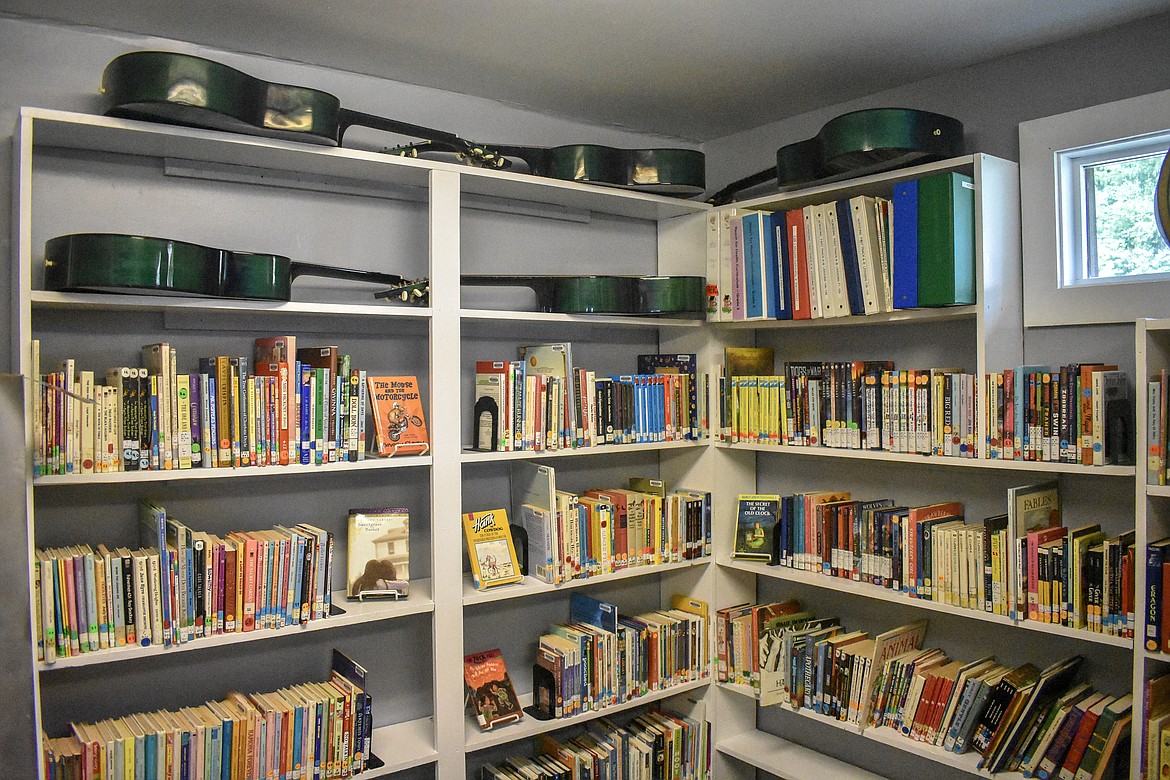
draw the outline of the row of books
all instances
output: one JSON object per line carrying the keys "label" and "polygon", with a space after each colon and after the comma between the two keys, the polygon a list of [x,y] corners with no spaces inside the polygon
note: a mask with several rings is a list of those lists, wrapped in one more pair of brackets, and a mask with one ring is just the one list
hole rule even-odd
{"label": "row of books", "polygon": [[485,451],[552,450],[615,444],[693,440],[703,436],[706,389],[700,386],[694,354],[638,355],[637,374],[602,376],[573,364],[571,343],[522,346],[518,361],[476,361],[475,398],[472,420],[472,449]]}
{"label": "row of books", "polygon": [[44,384],[34,403],[36,445],[34,463],[36,474],[52,474],[325,463],[364,457],[367,401],[365,371],[350,367],[350,359],[334,346],[297,347],[295,335],[256,339],[253,356],[217,356],[198,359],[198,372],[181,372],[175,348],[165,342],[143,346],[141,367],[124,366],[107,369],[103,386],[92,370],[77,368],[74,358],[65,358],[57,372],[39,375],[39,344],[34,341],[34,369]]}
{"label": "row of books", "polygon": [[1126,375],[1115,367],[1099,364],[1072,364],[1060,367],[1024,366],[979,377],[956,368],[896,369],[892,361],[786,362],[783,375],[774,374],[771,348],[729,348],[724,373],[720,378],[721,401],[719,434],[721,441],[779,445],[814,446],[945,456],[1103,465],[1132,462],[1132,412]]}
{"label": "row of books", "polygon": [[969,662],[949,659],[941,650],[934,648],[907,652],[886,662],[876,694],[869,727],[895,728],[907,737],[959,753],[974,751],[981,755],[978,767],[992,772],[1019,771],[1027,777],[1085,780],[1127,776],[1133,699],[1131,693],[1115,696],[1074,681],[1082,661],[1080,656],[1062,659],[1041,670],[1030,662],[1013,667],[997,663],[992,656]]}
{"label": "row of books", "polygon": [[1147,484],[1166,486],[1169,466],[1167,459],[1168,429],[1170,422],[1170,369],[1163,369],[1158,373],[1150,376],[1147,386],[1147,439],[1145,443],[1147,459]]}
{"label": "row of books", "polygon": [[673,595],[670,608],[620,617],[616,606],[575,592],[570,601],[570,623],[555,625],[539,638],[533,671],[533,700],[542,717],[563,718],[625,702],[643,695],[708,676],[707,604],[684,595]]}
{"label": "row of books", "polygon": [[892,199],[866,195],[774,213],[727,208],[709,214],[707,234],[707,319],[715,321],[810,319],[875,314],[899,309],[975,303],[974,242],[974,192],[971,177],[957,173],[941,173],[896,184]]}
{"label": "row of books", "polygon": [[148,777],[169,780],[200,777],[240,780],[268,777],[351,778],[377,762],[370,754],[372,735],[372,699],[368,691],[365,669],[335,649],[331,674],[327,682],[306,682],[267,693],[229,693],[224,699],[177,710],[139,713],[92,723],[72,723],[70,736],[43,740],[45,777],[52,780]]}
{"label": "row of books", "polygon": [[661,478],[630,477],[626,488],[591,489],[579,494],[556,488],[556,470],[550,466],[521,461],[510,464],[512,512],[502,508],[464,513],[463,522],[473,581],[478,589],[514,582],[528,574],[552,585],[616,572],[631,567],[675,563],[711,555],[712,504],[710,492],[670,488]]}
{"label": "row of books", "polygon": [[480,767],[480,780],[568,780],[587,776],[595,780],[705,780],[710,777],[710,726],[701,716],[676,714],[657,708],[650,708],[621,724],[607,718],[599,718],[586,723],[580,733],[570,737],[542,735],[535,739],[534,755],[530,757],[519,755]]}
{"label": "row of books", "polygon": [[[716,611],[720,678],[730,683],[753,684],[762,706],[781,704],[865,728],[889,728],[910,739],[956,753],[979,752],[979,768],[992,772],[1020,770],[1026,777],[1101,778],[1115,758],[1122,764],[1129,755],[1123,745],[1132,719],[1132,695],[1117,697],[1096,692],[1075,680],[1082,658],[1077,656],[1060,660],[1041,670],[1029,663],[1009,668],[989,656],[968,662],[950,658],[939,648],[922,649],[927,621],[918,621],[872,636],[864,630],[846,630],[837,618],[818,618],[791,600],[769,604],[745,604]],[[749,645],[749,636],[756,636],[756,648]]]}
{"label": "row of books", "polygon": [[1142,765],[1138,776],[1144,780],[1159,780],[1164,777],[1170,777],[1170,673],[1147,679],[1144,685],[1146,718],[1143,724],[1142,741],[1140,754]]}
{"label": "row of books", "polygon": [[1096,523],[1070,528],[1061,524],[1059,486],[1055,481],[1015,487],[1008,490],[1008,512],[978,521],[965,521],[963,503],[954,501],[918,506],[896,505],[892,499],[858,500],[847,491],[814,491],[790,495],[750,494],[739,495],[733,556],[865,583],[943,604],[1123,637],[1134,636],[1134,531],[1108,537]]}
{"label": "row of books", "polygon": [[176,645],[215,635],[297,625],[329,616],[333,535],[311,524],[277,525],[270,530],[232,532],[223,537],[192,531],[150,500],[140,504],[140,549],[77,546],[37,550],[34,560],[34,590],[38,660],[51,663],[57,659],[123,646]]}

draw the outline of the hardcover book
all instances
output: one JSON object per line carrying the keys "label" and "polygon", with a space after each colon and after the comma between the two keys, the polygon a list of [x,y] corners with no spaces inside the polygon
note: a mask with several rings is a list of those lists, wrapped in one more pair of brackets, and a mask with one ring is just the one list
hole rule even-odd
{"label": "hardcover book", "polygon": [[774,350],[770,347],[725,347],[725,354],[726,376],[769,376],[774,374]]}
{"label": "hardcover book", "polygon": [[523,713],[500,650],[494,649],[485,652],[469,654],[464,657],[464,673],[466,692],[480,729],[486,731],[497,725],[523,719]]}
{"label": "hardcover book", "polygon": [[474,584],[478,590],[518,581],[523,578],[513,543],[506,510],[501,509],[464,513],[463,518],[464,531]]}
{"label": "hardcover book", "polygon": [[775,528],[778,521],[780,500],[779,495],[761,494],[740,494],[738,499],[737,522],[732,557],[739,559],[756,560],[770,563],[772,556]]}
{"label": "hardcover book", "polygon": [[429,449],[429,441],[417,379],[413,376],[367,376],[369,399],[374,419],[375,445],[380,456],[390,456],[398,454],[425,454]]}
{"label": "hardcover book", "polygon": [[409,593],[409,511],[405,508],[360,508],[349,510],[348,522],[347,575],[347,595],[349,599],[384,598],[405,598]]}

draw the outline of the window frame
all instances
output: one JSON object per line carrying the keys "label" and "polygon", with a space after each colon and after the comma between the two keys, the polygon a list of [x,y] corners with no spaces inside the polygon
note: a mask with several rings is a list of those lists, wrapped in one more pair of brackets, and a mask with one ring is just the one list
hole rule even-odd
{"label": "window frame", "polygon": [[1154,151],[1153,139],[1163,136],[1170,138],[1170,90],[1025,122],[1019,125],[1024,326],[1029,327],[1130,322],[1140,317],[1170,317],[1170,274],[1149,274],[1065,283],[1080,260],[1078,252],[1068,252],[1072,239],[1084,228],[1079,194],[1075,199],[1072,190],[1081,188],[1083,180],[1075,175],[1087,161],[1117,158],[1127,149]]}

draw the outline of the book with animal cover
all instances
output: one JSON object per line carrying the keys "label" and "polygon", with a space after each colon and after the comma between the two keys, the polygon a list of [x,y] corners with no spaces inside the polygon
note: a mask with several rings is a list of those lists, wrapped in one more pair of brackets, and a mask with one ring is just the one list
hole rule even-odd
{"label": "book with animal cover", "polygon": [[494,649],[464,656],[464,676],[467,695],[480,730],[488,731],[497,725],[523,719],[523,712],[500,650]]}
{"label": "book with animal cover", "polygon": [[367,376],[368,397],[374,420],[374,443],[378,454],[385,457],[401,454],[424,454],[429,451],[429,441],[422,402],[417,379],[413,376]]}
{"label": "book with animal cover", "polygon": [[370,598],[403,598],[409,595],[409,509],[402,507],[384,507],[380,508],[351,508],[348,514],[347,579],[347,597],[352,600],[362,600]]}
{"label": "book with animal cover", "polygon": [[737,501],[737,520],[733,545],[732,557],[737,559],[756,560],[767,563],[771,561],[774,548],[774,535],[779,516],[780,496],[773,494],[739,494]]}
{"label": "book with animal cover", "polygon": [[927,621],[923,619],[899,626],[884,632],[874,637],[874,646],[868,667],[868,674],[862,679],[859,697],[861,708],[858,723],[868,724],[874,703],[875,683],[889,660],[900,654],[921,648],[927,628]]}
{"label": "book with animal cover", "polygon": [[480,590],[495,586],[519,581],[523,578],[513,543],[506,509],[500,509],[463,513],[463,526],[474,585]]}

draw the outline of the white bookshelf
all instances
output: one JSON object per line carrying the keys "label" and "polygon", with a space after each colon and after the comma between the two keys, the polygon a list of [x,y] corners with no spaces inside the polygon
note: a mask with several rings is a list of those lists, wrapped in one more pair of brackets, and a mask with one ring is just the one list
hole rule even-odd
{"label": "white bookshelf", "polygon": [[[459,273],[520,273],[503,238],[527,238],[531,248],[553,243],[536,273],[570,273],[595,260],[602,273],[618,273],[603,248],[615,241],[631,244],[628,273],[703,275],[707,206],[693,202],[496,171],[238,135],[42,109],[23,109],[15,139],[14,350],[22,374],[31,371],[31,340],[47,329],[56,339],[56,358],[71,335],[85,354],[120,363],[119,338],[137,347],[171,333],[185,356],[197,355],[216,339],[286,332],[355,342],[389,374],[406,361],[426,387],[431,453],[417,457],[366,460],[350,464],[27,478],[29,554],[41,538],[59,539],[84,530],[64,518],[69,502],[119,505],[130,528],[137,520],[123,510],[143,494],[203,509],[240,506],[339,512],[352,496],[416,494],[422,546],[411,553],[427,563],[407,602],[363,605],[316,625],[198,641],[176,648],[127,648],[39,665],[33,670],[34,728],[63,719],[66,696],[52,681],[60,668],[93,682],[105,674],[139,674],[139,668],[163,664],[204,699],[221,694],[204,674],[183,671],[188,660],[233,665],[297,640],[318,656],[325,640],[391,642],[409,650],[401,660],[365,659],[373,674],[396,679],[393,699],[423,700],[405,715],[380,713],[373,749],[388,765],[367,775],[374,778],[430,765],[440,780],[463,780],[478,770],[476,754],[580,721],[524,721],[481,734],[464,713],[462,655],[503,644],[511,673],[526,693],[527,652],[576,589],[643,607],[667,605],[672,592],[687,592],[717,608],[793,586],[869,604],[927,611],[989,633],[989,653],[1013,643],[1001,637],[1043,634],[1058,643],[1069,641],[1091,658],[1121,652],[1132,658],[1135,691],[1150,665],[1162,661],[1127,642],[903,597],[873,586],[731,560],[729,529],[738,493],[788,492],[914,470],[922,479],[905,500],[946,489],[952,496],[986,501],[1001,488],[988,480],[1027,481],[1050,477],[1075,485],[1086,478],[1129,488],[1136,470],[807,448],[680,442],[530,453],[469,452],[472,369],[475,359],[500,359],[521,343],[570,341],[587,345],[577,363],[617,371],[641,351],[695,352],[702,371],[714,370],[726,345],[771,344],[783,359],[851,357],[850,341],[886,333],[891,357],[939,354],[934,334],[959,334],[967,369],[979,374],[1023,363],[1016,164],[980,154],[748,201],[735,207],[779,210],[865,193],[887,192],[895,181],[953,169],[970,173],[976,185],[976,304],[806,323],[713,324],[674,318],[564,315],[463,306]],[[47,292],[36,282],[43,241],[53,235],[97,229],[83,219],[85,199],[62,206],[44,201],[42,177],[59,189],[75,177],[92,185],[127,163],[179,174],[133,172],[170,197],[186,188],[213,204],[248,204],[256,192],[260,219],[307,199],[329,216],[336,203],[374,193],[353,208],[381,253],[367,262],[405,276],[430,278],[430,306],[416,309],[382,302],[296,296],[290,303]],[[507,467],[516,460],[548,461],[570,490],[635,471],[713,492],[714,558],[633,569],[552,587],[531,577],[508,587],[477,592],[464,576],[459,514],[508,503]],[[612,713],[682,693],[702,700],[714,731],[715,778],[753,778],[757,770],[782,777],[836,776],[863,779],[877,776],[760,727],[756,701],[700,680],[589,715]],[[971,763],[873,729],[860,737],[965,773]],[[195,214],[191,239],[217,246],[222,214]],[[148,216],[137,231],[126,217],[110,231],[166,234],[165,216]],[[1138,508],[1163,502],[1170,489],[1146,488],[1139,477]],[[831,742],[839,728],[819,717],[809,722]],[[1139,509],[1138,540],[1144,545],[1146,519]],[[718,410],[716,387],[710,387],[708,410]],[[306,181],[330,185],[309,196]],[[110,348],[95,341],[109,328]]]}
{"label": "white bookshelf", "polygon": [[[671,253],[669,245],[697,246],[705,204],[432,161],[29,107],[19,114],[15,145],[14,351],[21,373],[31,374],[31,339],[42,338],[42,358],[55,361],[74,349],[97,369],[131,360],[140,344],[168,339],[186,362],[224,340],[250,345],[253,335],[298,334],[300,343],[355,342],[354,363],[379,373],[415,373],[423,386],[432,449],[427,455],[305,466],[45,476],[26,480],[28,549],[87,534],[67,507],[110,506],[99,533],[137,529],[132,508],[139,496],[229,515],[252,507],[332,513],[336,572],[344,572],[344,507],[355,501],[398,504],[401,492],[419,498],[410,516],[422,543],[410,552],[426,576],[414,577],[410,598],[399,602],[339,603],[347,613],[296,627],[210,637],[174,647],[122,647],[33,665],[34,729],[70,720],[71,696],[55,679],[81,674],[88,686],[111,674],[131,681],[162,665],[184,684],[159,706],[180,706],[223,695],[213,672],[258,667],[254,691],[298,681],[281,677],[281,657],[297,646],[300,666],[322,667],[330,646],[385,644],[404,653],[356,655],[390,694],[375,698],[374,752],[387,764],[362,776],[380,777],[431,765],[434,777],[452,780],[478,770],[467,754],[587,718],[504,729],[480,738],[464,712],[462,655],[508,637],[465,637],[465,627],[486,610],[507,609],[527,643],[548,627],[526,623],[525,611],[535,604],[551,610],[574,590],[636,587],[633,610],[668,605],[671,592],[685,592],[713,601],[707,559],[633,569],[553,588],[530,577],[508,589],[478,593],[465,584],[458,518],[464,508],[458,485],[482,472],[496,480],[489,501],[507,504],[507,488],[497,474],[510,460],[555,458],[561,472],[606,470],[611,456],[691,487],[709,487],[710,441],[662,443],[538,453],[477,453],[462,450],[470,409],[465,382],[481,331],[512,348],[532,339],[586,340],[632,365],[636,351],[696,351],[707,337],[705,322],[684,318],[568,315],[463,307],[458,278],[474,261],[494,263],[496,273],[515,273],[510,252],[460,236],[512,221],[541,239],[546,224],[585,225],[586,237],[572,236],[579,260],[566,259],[561,272],[581,271],[593,245],[610,246],[609,234],[635,233],[637,246],[629,273],[703,274],[696,252]],[[305,229],[307,249],[334,250],[329,241],[352,241],[350,230],[376,250],[327,262],[430,279],[429,305],[414,307],[380,301],[350,285],[296,285],[291,302],[101,293],[60,293],[41,289],[42,242],[57,234],[96,231],[168,236],[213,246],[240,246],[220,231],[238,224],[223,212],[249,218],[254,246],[281,242],[277,222]],[[100,188],[108,178],[142,179],[140,204],[50,198],[70,184]],[[702,698],[709,684],[703,680],[658,691],[589,716],[623,711],[681,694]],[[182,233],[162,207],[191,192],[196,199]],[[329,220],[345,214],[347,234],[333,232]],[[518,679],[526,666],[518,657],[509,666]],[[196,517],[188,517],[192,529],[206,530]]]}
{"label": "white bookshelf", "polygon": [[[521,720],[497,726],[488,731],[481,731],[475,723],[468,719],[465,729],[465,743],[468,753],[536,736],[540,734],[573,726],[601,717],[609,717],[634,708],[657,703],[676,695],[700,692],[711,684],[708,678],[677,684],[649,692],[643,695],[598,709],[578,713],[570,717],[547,720],[539,720],[527,715]],[[528,707],[531,703],[531,696],[521,695],[521,704]]]}
{"label": "white bookshelf", "polygon": [[[799,570],[731,558],[736,494],[767,493],[788,494],[811,490],[851,490],[855,499],[890,497],[898,504],[916,505],[946,500],[963,500],[970,519],[1006,511],[1006,487],[1057,479],[1076,525],[1102,514],[1098,502],[1121,498],[1121,508],[1100,519],[1110,535],[1132,527],[1126,506],[1136,467],[1006,461],[987,458],[985,421],[980,423],[978,458],[959,458],[831,448],[715,442],[715,471],[723,530],[716,533],[716,586],[720,606],[798,596],[803,608],[822,616],[846,607],[846,628],[878,632],[919,617],[947,627],[925,641],[968,661],[979,651],[1019,663],[1029,659],[1042,666],[1065,654],[1081,653],[1097,668],[1111,667],[1089,681],[1121,694],[1130,684],[1130,660],[1140,657],[1133,640],[1009,617],[916,598],[870,584]],[[972,176],[975,189],[975,301],[974,305],[822,320],[725,322],[710,325],[717,352],[725,346],[773,346],[777,367],[790,360],[895,360],[898,367],[958,366],[979,376],[1030,362],[1048,362],[1043,355],[1024,357],[1022,324],[1017,164],[978,154],[882,174],[762,197],[730,205],[739,210],[781,211],[860,195],[889,195],[895,182],[955,170]],[[817,748],[840,755],[865,756],[869,741],[895,764],[899,754],[915,755],[936,768],[938,776],[989,775],[977,767],[978,755],[958,755],[910,740],[888,729],[862,729],[801,709],[779,716],[759,707],[749,687],[719,685],[715,703],[721,729],[716,741],[719,751],[740,762],[719,765],[733,777],[752,777],[739,764],[787,778],[839,771]],[[756,756],[791,751],[783,725],[790,716],[808,721],[794,761],[809,760],[815,769],[787,774],[782,760],[769,761]],[[1107,356],[1118,363],[1129,362],[1125,354]],[[1077,353],[1061,362],[1087,357]]]}
{"label": "white bookshelf", "polygon": [[37,662],[40,672],[127,661],[156,656],[168,656],[174,654],[275,639],[294,639],[305,634],[426,613],[435,611],[430,594],[430,578],[411,580],[411,592],[409,598],[397,600],[348,601],[344,590],[334,591],[331,596],[333,604],[341,608],[343,612],[299,625],[220,634],[172,645],[126,646],[89,652],[57,659],[52,662]]}

